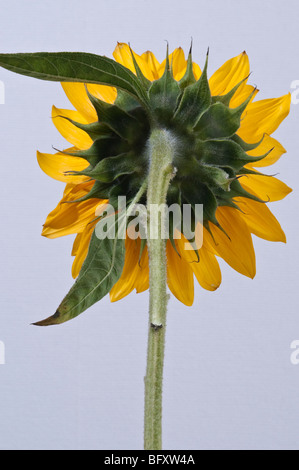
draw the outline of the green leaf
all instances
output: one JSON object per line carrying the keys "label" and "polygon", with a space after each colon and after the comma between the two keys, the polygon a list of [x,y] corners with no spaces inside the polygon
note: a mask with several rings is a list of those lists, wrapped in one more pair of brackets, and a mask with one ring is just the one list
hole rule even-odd
{"label": "green leaf", "polygon": [[36,53],[28,53],[0,54],[0,66],[13,72],[39,79],[51,81],[68,82],[78,82],[100,84],[116,87],[129,93],[135,97],[147,107],[148,101],[147,95],[142,85],[138,79],[129,69],[109,58],[89,53],[77,52],[61,52],[55,53],[40,52]]}
{"label": "green leaf", "polygon": [[77,280],[58,308],[55,314],[44,320],[34,323],[39,326],[48,326],[63,323],[76,317],[104,297],[118,280],[120,278],[124,264],[125,254],[125,246],[124,239],[120,239],[116,236],[113,240],[108,238],[98,239],[94,230],[91,240],[87,257],[83,265]]}

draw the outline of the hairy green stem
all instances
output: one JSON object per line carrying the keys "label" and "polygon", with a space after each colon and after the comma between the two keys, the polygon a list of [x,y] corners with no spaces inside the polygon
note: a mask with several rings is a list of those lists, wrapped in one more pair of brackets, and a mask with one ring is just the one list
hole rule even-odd
{"label": "hairy green stem", "polygon": [[147,196],[147,242],[149,258],[149,290],[150,294],[149,305],[149,328],[148,339],[147,368],[145,380],[145,404],[144,427],[144,450],[160,450],[162,446],[162,393],[165,339],[166,317],[168,296],[167,291],[167,271],[165,231],[166,215],[166,198],[169,184],[173,174],[173,168],[172,164],[174,144],[172,137],[167,130],[153,130],[149,141],[150,163]]}

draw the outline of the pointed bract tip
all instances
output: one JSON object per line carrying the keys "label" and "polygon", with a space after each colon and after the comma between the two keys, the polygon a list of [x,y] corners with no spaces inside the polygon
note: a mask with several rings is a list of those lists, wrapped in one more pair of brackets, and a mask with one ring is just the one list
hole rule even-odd
{"label": "pointed bract tip", "polygon": [[60,315],[60,312],[57,310],[54,315],[51,316],[41,321],[35,322],[30,325],[34,326],[47,326],[54,325],[58,324],[57,319]]}
{"label": "pointed bract tip", "polygon": [[193,55],[192,54],[193,44],[193,39],[191,36],[191,41],[189,51],[189,56]]}

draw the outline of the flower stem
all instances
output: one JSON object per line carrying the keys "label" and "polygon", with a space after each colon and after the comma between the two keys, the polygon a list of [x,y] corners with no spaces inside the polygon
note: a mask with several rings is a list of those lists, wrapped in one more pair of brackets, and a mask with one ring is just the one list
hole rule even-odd
{"label": "flower stem", "polygon": [[166,198],[169,184],[173,174],[173,140],[168,131],[162,129],[153,131],[149,140],[150,166],[148,179],[147,202],[148,221],[147,226],[147,241],[149,260],[149,328],[148,339],[147,368],[145,380],[145,404],[144,427],[144,450],[160,450],[162,446],[162,395],[165,337],[167,303],[168,299],[167,290],[167,273],[165,227],[166,229]]}

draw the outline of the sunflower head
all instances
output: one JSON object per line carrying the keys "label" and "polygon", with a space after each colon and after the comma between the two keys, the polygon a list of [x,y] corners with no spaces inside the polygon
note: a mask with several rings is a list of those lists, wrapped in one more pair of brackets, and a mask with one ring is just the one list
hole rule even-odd
{"label": "sunflower head", "polygon": [[[107,199],[117,208],[117,196],[125,196],[131,200],[147,177],[150,161],[148,142],[151,133],[155,128],[167,130],[174,142],[175,153],[173,161],[174,176],[168,190],[167,203],[180,205],[190,204],[192,208],[192,216],[195,221],[195,204],[203,204],[203,224],[209,230],[209,223],[221,227],[216,215],[219,205],[239,209],[234,198],[245,197],[263,203],[262,199],[246,190],[240,183],[240,179],[248,174],[259,174],[246,166],[260,161],[270,154],[273,149],[269,149],[266,153],[251,156],[246,152],[254,150],[262,143],[264,136],[257,142],[246,143],[238,134],[242,117],[257,91],[254,87],[245,95],[244,89],[248,76],[244,77],[230,89],[223,94],[212,95],[207,74],[208,64],[208,53],[200,78],[196,77],[190,49],[186,63],[185,72],[179,80],[174,78],[173,65],[167,52],[163,74],[158,79],[150,81],[145,75],[138,64],[133,51],[129,48],[135,72],[148,97],[146,106],[127,92],[119,89],[114,103],[108,103],[93,95],[86,85],[86,94],[96,112],[97,121],[87,124],[83,124],[68,117],[63,117],[79,129],[87,133],[93,142],[89,149],[69,152],[68,155],[81,157],[88,161],[89,166],[83,170],[69,173],[74,176],[85,176],[94,181],[93,187],[80,201],[92,198]],[[239,94],[243,89],[244,98],[237,106],[231,107],[234,97]],[[185,231],[182,224],[180,231]]]}
{"label": "sunflower head", "polygon": [[[77,281],[58,309],[57,314],[41,324],[61,323],[77,315],[108,293],[114,302],[134,290],[140,293],[149,287],[149,265],[146,240],[131,240],[128,235],[124,243],[96,239],[94,229],[108,201],[117,212],[119,196],[125,196],[128,204],[132,203],[148,179],[151,163],[149,144],[152,134],[158,129],[166,132],[174,149],[172,161],[173,171],[167,194],[167,205],[177,204],[181,211],[186,203],[191,207],[191,225],[196,228],[196,204],[203,205],[203,246],[195,252],[184,251],[182,240],[169,239],[166,246],[167,256],[167,283],[174,295],[187,306],[193,304],[193,280],[194,276],[203,288],[213,291],[221,284],[221,274],[217,257],[223,258],[233,269],[251,278],[255,276],[255,258],[251,234],[272,241],[285,241],[285,236],[277,220],[265,203],[281,199],[290,192],[290,188],[275,177],[264,174],[259,170],[276,162],[285,152],[283,146],[271,136],[290,111],[290,94],[278,98],[255,101],[258,90],[248,83],[250,72],[248,57],[245,51],[229,60],[208,79],[208,53],[202,69],[193,61],[191,49],[186,60],[181,47],[167,55],[161,64],[150,51],[137,55],[127,44],[119,43],[114,52],[114,59],[82,53],[62,53],[14,54],[0,55],[0,64],[14,71],[39,78],[61,81],[63,88],[76,110],[61,110],[53,107],[53,123],[72,146],[53,155],[38,152],[38,160],[41,167],[51,177],[67,183],[62,201],[49,215],[44,226],[43,235],[51,238],[75,233],[73,274]],[[188,239],[184,224],[169,229],[170,236],[175,229]],[[139,203],[147,204],[146,192],[139,196]],[[95,276],[95,261],[101,268],[99,276]],[[116,260],[117,266],[110,264]]]}

